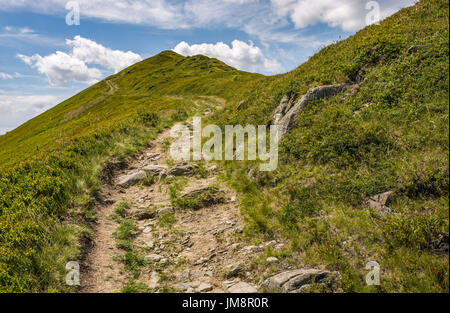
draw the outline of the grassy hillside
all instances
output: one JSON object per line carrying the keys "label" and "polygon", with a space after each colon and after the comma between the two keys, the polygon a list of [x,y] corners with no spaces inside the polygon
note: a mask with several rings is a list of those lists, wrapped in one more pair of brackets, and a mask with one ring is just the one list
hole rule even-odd
{"label": "grassy hillside", "polygon": [[[271,173],[258,172],[255,164],[229,164],[226,178],[243,196],[243,211],[247,219],[246,235],[250,238],[265,238],[280,237],[290,242],[290,247],[277,256],[297,265],[317,266],[341,272],[343,291],[422,292],[448,291],[448,255],[439,255],[429,246],[442,230],[448,232],[449,214],[448,194],[449,180],[449,46],[448,1],[422,1],[396,14],[379,25],[370,26],[348,39],[325,48],[307,62],[288,74],[268,79],[264,85],[253,88],[246,98],[238,99],[216,117],[217,123],[243,123],[266,124],[283,95],[293,93],[299,97],[315,85],[338,83],[354,83],[345,94],[305,107],[294,130],[282,140],[279,169]],[[364,207],[364,198],[392,190],[390,207],[397,213],[381,216]],[[377,261],[382,268],[382,284],[378,287],[365,286],[366,263],[372,260]],[[263,257],[253,265],[262,270],[266,265]],[[242,100],[246,101],[240,110],[236,111],[236,103]],[[357,72],[362,77],[356,82]]]}
{"label": "grassy hillside", "polygon": [[192,100],[199,100],[198,96],[207,97],[212,95],[221,99],[208,99],[214,102],[230,99],[234,94],[238,94],[247,81],[258,79],[261,75],[242,72],[234,69],[217,60],[201,56],[185,58],[171,51],[167,51],[136,64],[98,83],[31,120],[14,130],[0,137],[0,163],[2,168],[35,158],[40,159],[50,153],[61,150],[76,139],[102,132],[110,132],[133,118],[139,111],[152,112],[163,118],[169,117],[181,110],[188,111],[193,104]]}
{"label": "grassy hillside", "polygon": [[[95,219],[93,199],[100,191],[100,174],[107,161],[133,154],[146,144],[159,130],[198,112],[210,103],[224,107],[210,121],[219,124],[267,124],[284,94],[293,93],[298,98],[313,86],[346,82],[354,85],[347,93],[306,107],[292,132],[282,139],[279,170],[268,173],[259,172],[253,162],[232,162],[225,164],[225,180],[240,192],[242,212],[246,220],[245,238],[256,242],[276,237],[289,243],[276,257],[295,266],[311,265],[341,272],[342,291],[393,292],[448,292],[448,255],[437,254],[429,244],[440,232],[449,230],[448,175],[449,43],[448,0],[428,0],[403,10],[379,24],[368,27],[346,40],[327,47],[292,72],[270,77],[238,71],[216,60],[201,56],[185,58],[172,52],[165,52],[127,68],[65,101],[0,138],[0,291],[68,291],[62,280],[65,262],[82,257],[82,246],[90,232],[89,222]],[[397,213],[380,216],[364,207],[364,198],[389,190],[394,191],[389,206]],[[374,260],[382,266],[382,285],[377,287],[365,285],[365,263]],[[254,271],[266,270],[265,258],[274,254],[270,249],[252,264]]]}

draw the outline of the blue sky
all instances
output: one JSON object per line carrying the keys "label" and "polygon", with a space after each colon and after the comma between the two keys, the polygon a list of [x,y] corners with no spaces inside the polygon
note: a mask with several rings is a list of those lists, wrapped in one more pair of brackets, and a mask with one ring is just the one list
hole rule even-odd
{"label": "blue sky", "polygon": [[[378,21],[415,2],[411,0],[381,0],[377,1],[349,0],[150,0],[135,1],[127,0],[83,0],[75,1],[53,0],[0,0],[0,134],[7,132],[92,84],[138,61],[170,49],[184,55],[203,54],[220,59],[226,63],[239,69],[269,75],[285,72],[293,69],[323,47],[334,41],[346,38],[370,23]],[[66,14],[76,13],[80,16],[79,25],[67,25]],[[76,15],[69,15],[71,21]]]}

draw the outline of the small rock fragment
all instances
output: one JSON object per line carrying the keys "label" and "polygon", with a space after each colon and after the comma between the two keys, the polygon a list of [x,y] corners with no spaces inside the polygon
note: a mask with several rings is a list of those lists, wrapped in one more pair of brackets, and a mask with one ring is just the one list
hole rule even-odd
{"label": "small rock fragment", "polygon": [[212,290],[212,286],[209,284],[205,283],[201,283],[196,289],[197,292],[207,292]]}
{"label": "small rock fragment", "polygon": [[258,292],[258,288],[257,290],[256,286],[249,284],[245,282],[237,282],[239,283],[235,284],[228,288],[228,292],[231,293],[256,293]]}
{"label": "small rock fragment", "polygon": [[150,276],[149,284],[149,288],[153,289],[158,287],[159,279],[159,274],[157,272],[153,271]]}
{"label": "small rock fragment", "polygon": [[157,254],[151,254],[146,256],[145,255],[145,259],[152,262],[158,262],[162,260],[160,259],[164,259],[163,258],[161,255]]}
{"label": "small rock fragment", "polygon": [[228,278],[232,278],[238,276],[241,271],[242,273],[243,267],[241,263],[234,263],[236,264],[232,264],[226,267],[227,271],[225,274],[225,278],[230,279]]}

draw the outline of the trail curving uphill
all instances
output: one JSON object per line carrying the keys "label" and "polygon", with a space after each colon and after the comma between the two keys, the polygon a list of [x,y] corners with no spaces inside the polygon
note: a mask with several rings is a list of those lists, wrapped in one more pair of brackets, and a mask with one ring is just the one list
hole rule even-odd
{"label": "trail curving uphill", "polygon": [[[93,240],[94,246],[87,256],[81,276],[81,293],[111,293],[129,290],[130,282],[140,287],[139,291],[152,292],[170,291],[181,292],[224,292],[236,285],[241,291],[256,292],[256,287],[251,280],[244,282],[238,277],[254,256],[253,248],[245,249],[237,240],[237,236],[242,232],[243,224],[234,193],[218,181],[218,167],[212,164],[199,163],[207,172],[200,176],[192,173],[198,165],[172,162],[165,144],[171,132],[167,128],[140,154],[129,161],[126,169],[113,173],[113,184],[103,186],[103,193],[107,204],[98,204],[98,219]],[[120,181],[128,175],[132,175],[149,166],[167,168],[166,173],[175,173],[173,177],[160,179],[155,175],[155,183],[148,186],[138,184],[125,188],[120,185]],[[179,200],[184,195],[197,194],[211,189],[216,191],[195,208],[173,209],[170,187],[176,184],[182,186],[179,191]],[[119,242],[115,233],[123,222],[130,222],[135,225],[131,240],[131,248],[124,250],[117,247]],[[116,208],[124,200],[131,205],[126,211],[122,220],[118,221],[111,218]],[[139,257],[138,265],[131,265],[124,260],[132,254]],[[162,212],[151,216],[142,213],[155,211]],[[175,213],[164,215],[164,210]]]}

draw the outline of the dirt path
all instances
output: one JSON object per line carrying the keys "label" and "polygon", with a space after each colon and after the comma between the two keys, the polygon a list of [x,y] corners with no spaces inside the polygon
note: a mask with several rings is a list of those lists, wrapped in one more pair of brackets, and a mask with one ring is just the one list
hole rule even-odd
{"label": "dirt path", "polygon": [[111,80],[105,80],[106,83],[110,89],[107,92],[108,95],[111,95],[115,93],[118,89],[117,85],[116,84],[116,83]]}
{"label": "dirt path", "polygon": [[[131,201],[136,198],[136,188],[131,188],[127,190],[123,190],[115,184],[111,185],[103,185],[103,192],[106,205],[98,204],[98,208],[97,225],[94,229],[95,233],[93,241],[94,245],[87,258],[86,262],[87,270],[82,273],[82,283],[80,291],[87,293],[97,293],[101,292],[105,293],[118,292],[122,289],[125,282],[126,276],[124,273],[123,264],[117,259],[124,253],[116,247],[116,241],[114,237],[114,233],[119,225],[119,223],[111,218],[117,204],[124,200]],[[162,143],[169,135],[170,130],[164,130],[151,145],[155,145],[155,148],[145,149],[139,158],[144,161],[143,157],[151,150],[162,150]],[[127,171],[133,171],[139,164],[139,160],[129,162]],[[113,180],[115,180],[124,172],[115,172]]]}
{"label": "dirt path", "polygon": [[106,83],[109,88],[106,92],[106,95],[104,95],[87,103],[87,104],[83,105],[72,111],[68,112],[64,118],[60,121],[60,125],[61,124],[65,123],[77,117],[88,110],[100,103],[110,96],[112,95],[119,89],[116,83],[111,80],[105,80]]}
{"label": "dirt path", "polygon": [[[93,241],[94,245],[86,260],[87,269],[82,274],[80,291],[92,293],[105,292],[120,292],[131,280],[144,286],[148,292],[166,291],[187,292],[225,292],[231,287],[256,292],[256,286],[242,282],[241,278],[246,278],[244,270],[257,251],[262,251],[263,247],[244,247],[237,242],[237,237],[242,231],[243,225],[234,193],[219,182],[217,176],[220,168],[213,164],[201,163],[197,165],[173,162],[167,149],[167,139],[170,133],[168,129],[158,135],[142,153],[128,163],[126,169],[114,173],[113,184],[103,186],[103,193],[107,204],[98,206],[98,221]],[[120,222],[111,218],[115,208],[123,199],[131,204],[126,213],[126,219],[133,222],[137,227],[132,239],[132,251],[143,258],[146,262],[138,268],[139,275],[131,275],[121,260],[127,251],[117,248],[117,240],[114,235]],[[197,208],[174,208],[170,194],[170,186],[179,186],[178,200],[190,193],[195,194],[205,188],[215,186],[217,193],[204,202]],[[118,182],[128,175],[137,173],[147,166],[155,166],[168,167],[164,170],[168,177],[162,178],[155,175],[153,184],[139,184],[125,188],[120,186]],[[170,170],[188,168],[188,172],[170,175]],[[149,216],[138,216],[143,212],[153,212],[159,210],[163,212]],[[203,171],[196,170],[200,164]]]}

